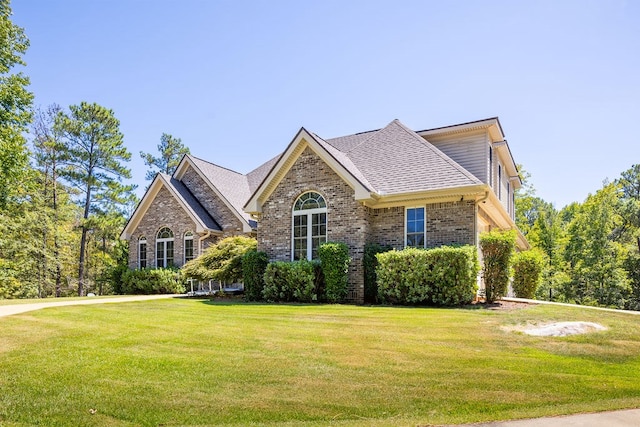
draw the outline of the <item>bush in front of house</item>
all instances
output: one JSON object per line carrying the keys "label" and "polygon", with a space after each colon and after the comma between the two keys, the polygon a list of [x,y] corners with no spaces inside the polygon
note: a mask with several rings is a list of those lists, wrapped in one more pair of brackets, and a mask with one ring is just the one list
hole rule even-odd
{"label": "bush in front of house", "polygon": [[244,286],[244,298],[248,301],[259,301],[263,299],[264,279],[264,274],[269,263],[267,254],[265,252],[254,250],[250,250],[242,257],[242,266]]}
{"label": "bush in front of house", "polygon": [[414,248],[407,248],[401,251],[391,251],[377,254],[378,267],[376,269],[379,300],[384,303],[401,304],[431,304],[447,306],[452,306],[464,304],[471,302],[475,296],[477,288],[476,278],[479,268],[476,249],[472,246],[444,247],[426,250]]}
{"label": "bush in front of house", "polygon": [[186,279],[180,270],[172,268],[160,268],[156,269],[134,269],[126,271],[121,277],[122,283],[122,293],[127,294],[180,294],[186,292]]}
{"label": "bush in front of house", "polygon": [[516,297],[532,299],[536,294],[537,289],[539,285],[544,265],[544,257],[542,253],[536,250],[529,250],[514,254],[512,265],[513,267],[513,279],[512,286]]}
{"label": "bush in front of house", "polygon": [[376,254],[390,251],[393,247],[380,245],[376,243],[365,244],[363,261],[364,273],[364,303],[377,303],[378,291],[376,271],[378,264]]}
{"label": "bush in front of house", "polygon": [[211,280],[219,281],[225,283],[235,283],[243,280],[242,258],[248,251],[256,249],[257,245],[256,239],[245,236],[233,236],[224,239],[206,249],[201,255],[185,264],[182,269],[186,276],[204,282]]}
{"label": "bush in front of house", "polygon": [[507,291],[510,274],[510,263],[515,247],[516,233],[512,230],[507,231],[493,231],[480,234],[480,245],[483,256],[483,273],[485,288],[485,297],[487,302],[491,303],[505,295]]}
{"label": "bush in front of house", "polygon": [[347,295],[348,279],[348,270],[351,259],[347,245],[343,243],[327,242],[319,246],[318,251],[318,256],[320,260],[321,269],[324,276],[324,291],[322,295],[322,299],[330,303],[336,303],[344,301]]}
{"label": "bush in front of house", "polygon": [[311,302],[317,300],[317,295],[314,284],[314,265],[311,261],[302,260],[293,262],[272,262],[267,265],[264,276],[264,282],[263,297],[266,301],[273,302]]}

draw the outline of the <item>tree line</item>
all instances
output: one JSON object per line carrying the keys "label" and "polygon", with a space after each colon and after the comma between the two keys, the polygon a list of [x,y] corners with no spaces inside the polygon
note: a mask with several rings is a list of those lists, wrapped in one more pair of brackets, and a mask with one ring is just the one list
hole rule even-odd
{"label": "tree line", "polygon": [[516,223],[534,249],[542,253],[545,260],[542,283],[537,292],[537,298],[565,302],[640,310],[640,164],[635,164],[611,182],[605,181],[600,189],[586,198],[582,203],[575,202],[558,210],[550,203],[536,196],[534,187],[527,184],[529,176],[523,171],[524,184],[516,196]]}
{"label": "tree line", "polygon": [[[125,146],[120,124],[113,111],[95,103],[82,102],[64,109],[56,104],[43,108],[33,108],[33,95],[28,89],[30,81],[22,70],[26,66],[23,57],[30,44],[23,29],[11,22],[10,0],[0,0],[0,74],[0,298],[61,296],[76,293],[83,296],[86,292],[109,293],[109,271],[116,266],[127,262],[127,247],[118,237],[137,201],[135,186],[125,182],[131,178],[131,170],[127,165],[132,155]],[[153,177],[158,170],[170,174],[182,155],[189,150],[177,138],[163,133],[158,149],[159,156],[141,152],[141,156],[150,168],[147,177]]]}

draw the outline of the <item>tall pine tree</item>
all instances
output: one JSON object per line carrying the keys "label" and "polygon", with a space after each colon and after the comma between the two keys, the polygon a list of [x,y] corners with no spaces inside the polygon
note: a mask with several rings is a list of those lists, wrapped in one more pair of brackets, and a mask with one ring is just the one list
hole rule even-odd
{"label": "tall pine tree", "polygon": [[83,209],[80,248],[78,264],[78,295],[83,296],[85,284],[88,233],[91,229],[90,217],[97,213],[110,211],[119,206],[123,206],[131,199],[134,186],[123,184],[123,178],[131,178],[130,169],[123,164],[131,159],[131,154],[123,144],[123,136],[119,128],[120,123],[111,110],[94,103],[83,102],[79,105],[71,105],[69,114],[61,112],[56,118],[55,128],[64,137],[66,149],[63,159],[65,167],[59,172],[71,185],[81,191],[80,203]]}

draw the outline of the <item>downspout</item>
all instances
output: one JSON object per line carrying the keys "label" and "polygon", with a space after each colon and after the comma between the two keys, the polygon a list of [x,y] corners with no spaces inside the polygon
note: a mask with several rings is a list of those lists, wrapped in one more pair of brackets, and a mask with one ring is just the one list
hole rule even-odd
{"label": "downspout", "polygon": [[[478,254],[478,258],[482,266],[483,261],[481,250],[480,250],[478,237],[479,235],[477,231],[478,219],[478,205],[481,203],[486,201],[489,197],[489,190],[485,190],[485,194],[482,198],[477,200],[475,206],[475,214],[474,229],[475,241],[476,249]],[[484,291],[484,281],[482,275],[482,269],[478,273],[477,281],[478,289],[476,295],[476,299],[479,299]]]}

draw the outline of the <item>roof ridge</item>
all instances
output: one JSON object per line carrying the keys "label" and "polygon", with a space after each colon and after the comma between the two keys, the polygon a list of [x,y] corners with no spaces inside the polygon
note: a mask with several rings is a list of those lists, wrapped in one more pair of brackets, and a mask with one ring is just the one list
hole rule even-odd
{"label": "roof ridge", "polygon": [[[371,131],[371,135],[366,138],[362,141],[351,148],[349,151],[348,151],[344,153],[348,155],[351,153],[362,145],[369,141],[380,132],[388,128],[391,124],[395,122],[400,123],[398,119],[395,119],[390,122],[384,127],[377,130]],[[361,132],[360,134],[367,133],[365,132]]]}
{"label": "roof ridge", "polygon": [[227,171],[232,172],[239,175],[245,176],[247,175],[237,171],[236,171],[227,167],[222,166],[217,164],[198,157],[190,154],[186,154],[186,156],[188,156],[194,159],[204,162],[208,164]]}
{"label": "roof ridge", "polygon": [[410,129],[398,120],[397,122],[405,132],[409,133],[412,137],[420,139],[419,141],[453,167],[464,174],[468,178],[479,181],[477,177],[476,177],[454,160],[426,139],[417,134],[417,132]]}

